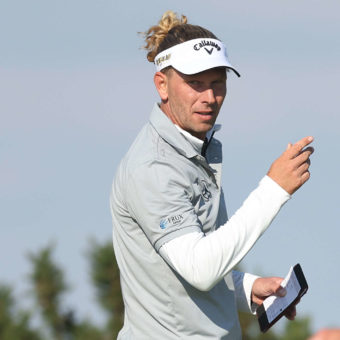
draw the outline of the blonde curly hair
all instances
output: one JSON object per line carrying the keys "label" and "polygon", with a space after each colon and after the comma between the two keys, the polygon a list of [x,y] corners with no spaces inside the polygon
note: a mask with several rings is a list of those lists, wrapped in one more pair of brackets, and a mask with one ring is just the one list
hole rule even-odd
{"label": "blonde curly hair", "polygon": [[176,13],[169,10],[164,13],[158,24],[151,27],[144,33],[145,43],[144,48],[148,51],[147,56],[148,62],[154,62],[155,56],[161,52],[180,43],[197,38],[207,38],[218,39],[212,32],[200,26],[188,24],[186,16],[182,15],[179,18]]}

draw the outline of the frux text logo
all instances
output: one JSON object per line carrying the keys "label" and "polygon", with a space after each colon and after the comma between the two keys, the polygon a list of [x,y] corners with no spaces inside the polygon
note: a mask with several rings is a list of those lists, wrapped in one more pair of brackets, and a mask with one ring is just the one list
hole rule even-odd
{"label": "frux text logo", "polygon": [[183,221],[183,215],[181,214],[179,214],[177,215],[165,218],[160,221],[160,228],[162,229],[166,229],[166,228],[171,226],[175,226],[179,224]]}

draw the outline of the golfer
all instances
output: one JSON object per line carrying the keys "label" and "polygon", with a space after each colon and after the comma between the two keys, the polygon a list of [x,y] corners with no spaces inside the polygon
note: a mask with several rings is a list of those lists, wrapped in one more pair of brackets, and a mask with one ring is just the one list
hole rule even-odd
{"label": "golfer", "polygon": [[[280,209],[309,178],[309,158],[313,150],[309,145],[314,138],[308,136],[289,146],[271,166],[268,172],[234,215],[228,218],[221,182],[222,158],[222,146],[216,137],[220,132],[220,126],[215,123],[227,92],[226,83],[228,76],[239,75],[238,70],[230,63],[225,45],[213,33],[202,27],[188,24],[185,16],[178,17],[171,11],[165,13],[158,24],[150,28],[145,34],[148,61],[153,62],[155,66],[154,83],[160,98],[159,103],[154,104],[149,120],[140,132],[118,167],[112,187],[111,210],[113,221],[113,241],[116,258],[120,269],[122,291],[125,307],[124,325],[118,336],[120,340],[163,339],[242,339],[237,309],[254,313],[257,306],[269,295],[284,295],[285,291],[280,285],[282,278],[275,277],[263,278],[234,270],[235,266],[240,262],[267,228]],[[294,319],[296,311],[294,306],[285,315],[290,319]]]}

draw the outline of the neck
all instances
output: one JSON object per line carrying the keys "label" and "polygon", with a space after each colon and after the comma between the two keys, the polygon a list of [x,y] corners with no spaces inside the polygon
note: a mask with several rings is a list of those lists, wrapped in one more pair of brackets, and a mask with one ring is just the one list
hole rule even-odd
{"label": "neck", "polygon": [[172,113],[169,103],[169,101],[162,101],[160,105],[160,108],[164,113],[172,122],[174,124],[178,126],[183,130],[187,131],[189,133],[193,136],[203,141],[204,141],[205,137],[206,137],[206,133],[196,133],[193,131],[188,130],[182,127],[181,125],[176,119]]}

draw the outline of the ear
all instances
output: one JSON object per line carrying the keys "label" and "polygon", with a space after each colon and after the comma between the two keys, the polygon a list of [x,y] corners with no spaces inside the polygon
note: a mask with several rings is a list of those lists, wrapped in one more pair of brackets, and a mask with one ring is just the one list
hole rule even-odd
{"label": "ear", "polygon": [[154,76],[154,83],[157,90],[159,94],[162,101],[166,101],[168,98],[168,76],[165,74],[161,72],[156,72]]}

